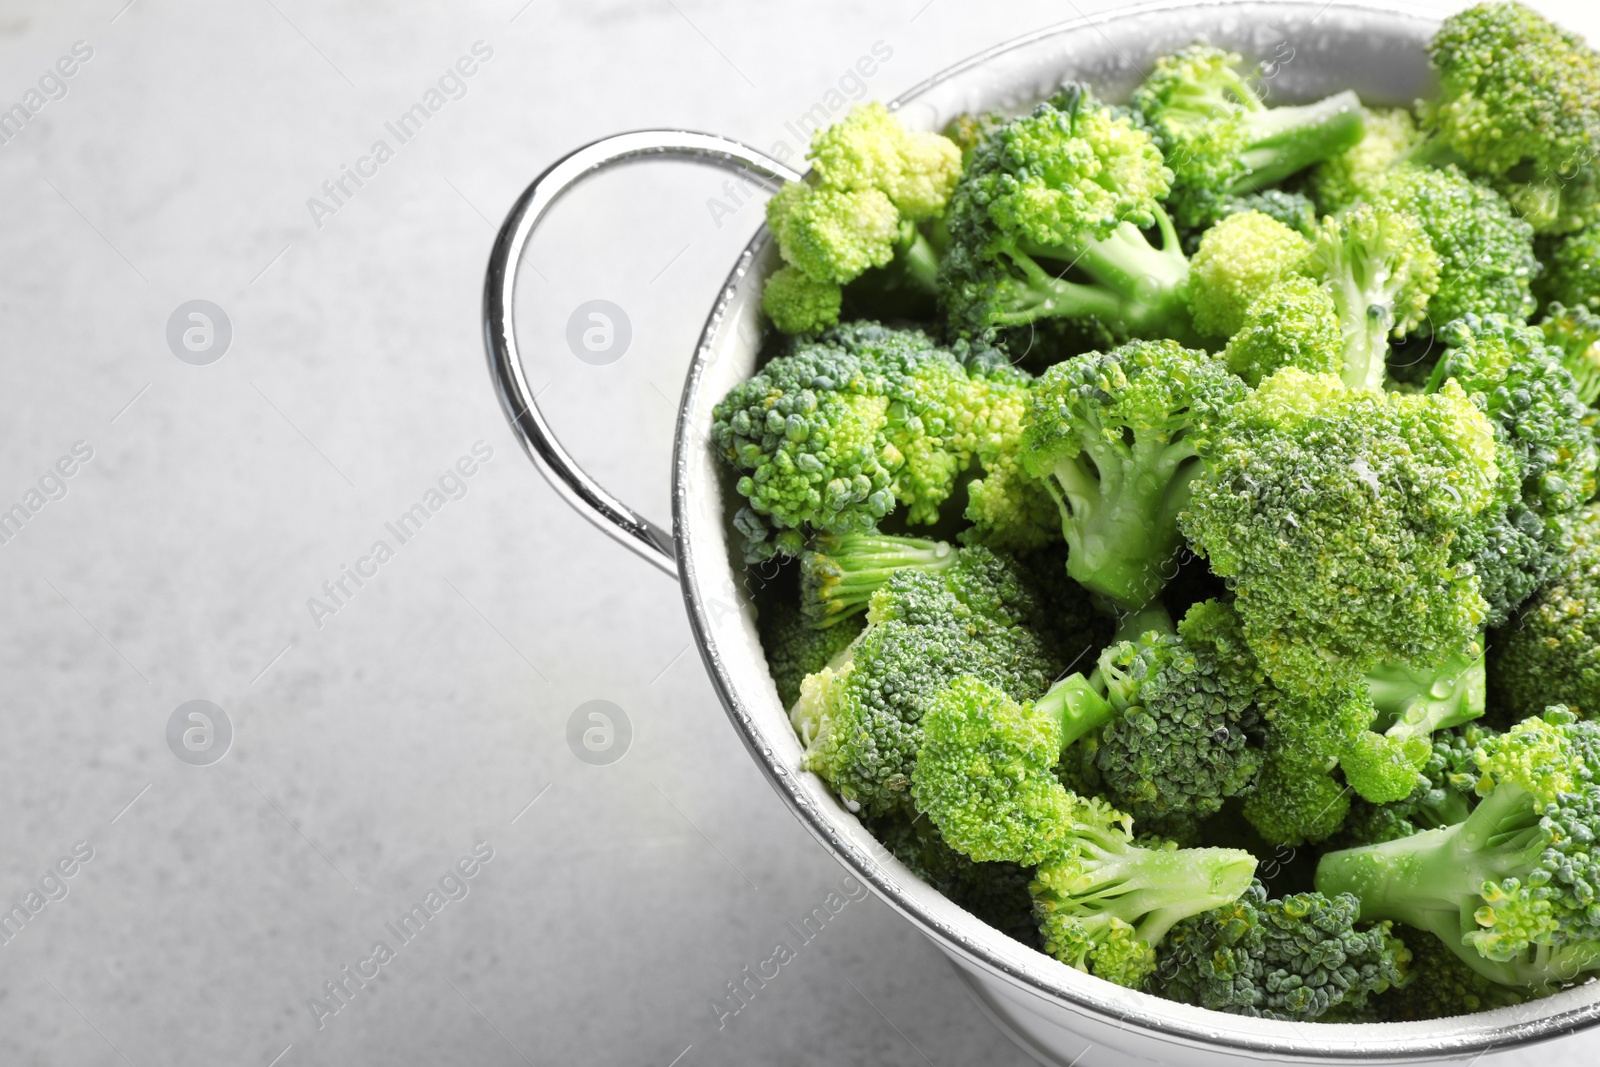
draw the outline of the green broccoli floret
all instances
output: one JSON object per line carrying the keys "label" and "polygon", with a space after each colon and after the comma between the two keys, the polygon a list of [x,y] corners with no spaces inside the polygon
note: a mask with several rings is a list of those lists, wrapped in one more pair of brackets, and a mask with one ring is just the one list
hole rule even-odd
{"label": "green broccoli floret", "polygon": [[1289,367],[1279,371],[1233,408],[1204,451],[1207,471],[1197,481],[1181,527],[1215,573],[1231,580],[1249,643],[1277,687],[1295,695],[1328,694],[1362,684],[1366,673],[1385,661],[1426,669],[1441,662],[1479,636],[1486,608],[1470,568],[1457,554],[1461,536],[1492,503],[1498,476],[1494,427],[1453,382],[1432,395],[1386,395],[1346,389],[1338,379]]}
{"label": "green broccoli floret", "polygon": [[1093,353],[1052,367],[1034,386],[1024,424],[1022,461],[1029,473],[1047,484],[1060,509],[1062,529],[1069,548],[1067,572],[1084,587],[1104,597],[1120,610],[1135,610],[1155,599],[1170,576],[1170,562],[1179,546],[1178,516],[1187,503],[1191,483],[1201,472],[1195,443],[1211,420],[1247,391],[1218,359],[1170,341],[1133,341],[1107,354]]}
{"label": "green broccoli floret", "polygon": [[873,594],[897,571],[912,568],[933,572],[956,565],[958,557],[955,547],[945,542],[872,533],[822,534],[801,557],[801,610],[808,624],[817,628],[829,627],[866,610]]}
{"label": "green broccoli floret", "polygon": [[1033,947],[1042,947],[1033,915],[1029,885],[1033,876],[1027,868],[1008,862],[977,862],[949,847],[927,816],[900,813],[864,820],[871,834],[916,875],[959,906],[1014,939]]}
{"label": "green broccoli floret", "polygon": [[1373,1002],[1381,1014],[1381,1021],[1403,1022],[1428,1020],[1463,1015],[1521,1004],[1528,998],[1516,989],[1497,984],[1470,967],[1436,937],[1402,925],[1394,930],[1411,955],[1409,970],[1413,979],[1393,988]]}
{"label": "green broccoli floret", "polygon": [[1580,513],[1573,527],[1569,552],[1547,584],[1536,595],[1525,611],[1494,636],[1489,676],[1496,703],[1517,718],[1544,704],[1563,703],[1581,715],[1600,719],[1600,504],[1590,504]]}
{"label": "green broccoli floret", "polygon": [[1046,951],[1064,963],[1120,985],[1138,989],[1155,969],[1155,952],[1174,923],[1233,901],[1250,886],[1257,859],[1243,849],[1142,847],[1133,840],[1131,819],[1097,798],[1072,804],[1067,831],[1060,837],[1056,851],[1039,865],[1031,890]]}
{"label": "green broccoli floret", "polygon": [[1547,345],[1561,350],[1563,364],[1573,377],[1575,392],[1581,401],[1592,408],[1600,404],[1600,316],[1586,306],[1576,305],[1569,307],[1558,302],[1546,306],[1544,318],[1538,323]]}
{"label": "green broccoli floret", "polygon": [[1475,789],[1480,776],[1473,754],[1477,746],[1494,733],[1475,722],[1463,727],[1438,731],[1432,738],[1432,753],[1419,772],[1419,781],[1409,797],[1387,804],[1374,804],[1359,797],[1352,800],[1350,812],[1337,838],[1339,848],[1378,843],[1466,821],[1477,799]]}
{"label": "green broccoli floret", "polygon": [[1335,214],[1368,197],[1391,169],[1409,156],[1421,139],[1414,117],[1406,108],[1364,109],[1363,136],[1359,142],[1342,152],[1327,159],[1309,172],[1307,185],[1317,205],[1324,214]]}
{"label": "green broccoli floret", "polygon": [[1256,880],[1237,901],[1174,924],[1159,951],[1150,990],[1169,999],[1231,1014],[1297,1021],[1317,1020],[1337,1008],[1345,1012],[1363,1009],[1370,997],[1424,976],[1408,973],[1412,955],[1386,921],[1362,927],[1356,922],[1361,902],[1350,893],[1329,897],[1313,891],[1270,900],[1265,887]]}
{"label": "green broccoli floret", "polygon": [[1262,213],[1250,212],[1229,215],[1204,232],[1191,264],[1190,303],[1196,330],[1210,337],[1231,337],[1245,324],[1248,308],[1268,287],[1305,269],[1312,246],[1300,233]]}
{"label": "green broccoli floret", "polygon": [[938,347],[921,331],[886,328],[870,321],[839,325],[795,346],[729,392],[713,411],[712,442],[742,475],[736,489],[749,503],[734,517],[749,561],[801,553],[808,529],[838,533],[871,531],[901,503],[911,523],[933,523],[962,471],[998,451],[1014,456],[1028,393],[1028,375],[1006,365],[974,364],[970,372],[954,352]]}
{"label": "green broccoli floret", "polygon": [[961,170],[961,149],[940,135],[907,130],[883,105],[875,103],[852,108],[844,120],[815,134],[809,154],[814,168],[804,181],[786,183],[767,205],[767,221],[788,267],[768,279],[762,305],[781,331],[793,333],[821,328],[838,320],[842,287],[874,268],[891,268],[896,284],[921,292],[929,302],[936,296],[938,283],[937,255],[916,224],[940,216]]}
{"label": "green broccoli floret", "polygon": [[1145,82],[1133,93],[1131,104],[1155,130],[1158,144],[1174,174],[1172,202],[1180,226],[1202,228],[1221,216],[1219,202],[1230,196],[1260,191],[1359,142],[1362,136],[1363,112],[1356,94],[1347,90],[1314,104],[1268,108],[1240,70],[1241,56],[1203,44],[1196,44],[1158,60]]}
{"label": "green broccoli floret", "polygon": [[[1185,296],[1190,267],[1161,202],[1172,178],[1150,136],[1128,118],[1094,101],[1085,87],[1073,85],[1034,110],[997,128],[974,150],[952,198],[947,223],[951,242],[942,264],[948,280],[944,294],[954,333],[976,336],[993,327],[1024,325],[1041,318],[1095,319],[1119,337],[1183,337],[1191,331]],[[1158,227],[1162,246],[1154,248],[1140,230]],[[1070,281],[1061,277],[1069,268],[1087,281]]]}
{"label": "green broccoli floret", "polygon": [[1106,723],[1097,743],[1096,765],[1110,799],[1133,816],[1140,826],[1186,837],[1196,824],[1220,810],[1226,798],[1244,793],[1253,785],[1262,762],[1260,740],[1264,725],[1256,704],[1257,688],[1252,670],[1239,668],[1240,655],[1248,655],[1237,617],[1229,605],[1210,600],[1193,606],[1173,633],[1152,631],[1136,642],[1124,642],[1102,657],[1102,672],[1117,675],[1113,693],[1119,712]]}
{"label": "green broccoli floret", "polygon": [[1548,304],[1563,304],[1569,307],[1600,311],[1600,223],[1569,234],[1540,242],[1540,251],[1546,270],[1535,282],[1534,290],[1539,299]]}
{"label": "green broccoli floret", "polygon": [[1314,374],[1341,374],[1344,363],[1344,344],[1342,327],[1330,291],[1316,280],[1302,276],[1292,276],[1267,287],[1248,306],[1239,329],[1230,338],[1221,356],[1229,369],[1253,388],[1282,368],[1290,365]]}
{"label": "green broccoli floret", "polygon": [[803,765],[828,781],[850,810],[882,815],[906,808],[927,706],[959,677],[973,675],[1022,701],[1039,697],[1083,649],[1081,631],[1075,637],[1059,630],[1059,610],[1040,595],[1035,577],[1023,563],[980,547],[961,549],[957,565],[938,571],[911,569],[896,572],[872,598],[867,627],[832,666],[806,678],[789,716],[806,748]]}
{"label": "green broccoli floret", "polygon": [[1501,626],[1559,565],[1573,515],[1596,491],[1597,452],[1588,409],[1577,396],[1572,376],[1562,365],[1560,351],[1546,346],[1541,330],[1497,315],[1481,318],[1468,314],[1439,333],[1446,346],[1426,388],[1431,392],[1452,379],[1481,402],[1495,428],[1501,453],[1502,501],[1483,537],[1468,537],[1489,609],[1488,626]]}
{"label": "green broccoli floret", "polygon": [[1319,863],[1315,887],[1325,894],[1352,892],[1361,899],[1361,920],[1397,920],[1434,934],[1472,969],[1496,982],[1542,994],[1577,980],[1600,965],[1599,857],[1590,853],[1600,827],[1600,787],[1593,768],[1600,765],[1600,724],[1581,722],[1559,706],[1482,742],[1474,755],[1483,776],[1477,788],[1483,798],[1464,822],[1383,843],[1326,854]]}
{"label": "green broccoli floret", "polygon": [[792,707],[798,699],[804,677],[821,671],[839,656],[860,632],[863,624],[859,618],[844,619],[840,624],[820,630],[810,625],[799,608],[788,600],[776,599],[762,608],[759,629],[769,669],[784,708]]}
{"label": "green broccoli floret", "polygon": [[[1217,205],[1219,221],[1235,214],[1258,212],[1290,228],[1308,239],[1315,234],[1319,216],[1313,202],[1303,193],[1276,188],[1246,195],[1224,197]],[[1183,248],[1191,257],[1197,249],[1205,231],[1190,230],[1183,235]]]}
{"label": "green broccoli floret", "polygon": [[1349,388],[1380,391],[1383,386],[1390,335],[1401,338],[1424,322],[1424,312],[1439,283],[1439,260],[1420,221],[1415,216],[1383,205],[1360,204],[1344,214],[1324,220],[1311,255],[1311,273],[1328,284],[1344,334],[1343,381]]}
{"label": "green broccoli floret", "polygon": [[1406,164],[1389,172],[1373,192],[1373,199],[1417,219],[1438,257],[1438,288],[1426,303],[1431,332],[1468,313],[1482,315],[1501,314],[1526,321],[1536,307],[1530,284],[1542,269],[1534,254],[1532,225],[1516,215],[1502,195],[1470,179],[1454,166],[1438,169]]}
{"label": "green broccoli floret", "polygon": [[1440,80],[1440,96],[1425,105],[1424,119],[1433,139],[1424,150],[1428,159],[1457,158],[1474,172],[1487,176],[1539,233],[1559,233],[1577,229],[1600,218],[1600,189],[1593,163],[1600,146],[1600,62],[1579,35],[1561,29],[1521,3],[1483,3],[1447,18],[1430,44],[1430,58]]}

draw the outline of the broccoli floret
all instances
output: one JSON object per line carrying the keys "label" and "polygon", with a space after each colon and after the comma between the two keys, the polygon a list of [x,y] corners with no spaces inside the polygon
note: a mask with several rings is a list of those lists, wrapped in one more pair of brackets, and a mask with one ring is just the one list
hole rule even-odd
{"label": "broccoli floret", "polygon": [[1143,847],[1133,841],[1131,819],[1100,800],[1079,800],[1070,807],[1068,828],[1060,837],[1056,851],[1039,865],[1031,890],[1046,951],[1066,964],[1126,987],[1139,988],[1155,969],[1155,952],[1174,923],[1233,901],[1250,886],[1257,859],[1243,849]]}
{"label": "broccoli floret", "polygon": [[[1288,227],[1308,239],[1315,234],[1319,218],[1315,205],[1304,193],[1275,188],[1242,196],[1230,196],[1218,201],[1218,221],[1236,214],[1258,212]],[[1183,247],[1186,254],[1194,255],[1206,230],[1188,230],[1183,233]]]}
{"label": "broccoli floret", "polygon": [[910,523],[932,523],[963,470],[997,452],[1016,453],[1029,376],[1011,367],[974,364],[970,372],[954,352],[938,347],[921,331],[892,329],[868,321],[834,326],[813,339],[801,342],[729,392],[713,411],[712,442],[740,473],[737,491],[749,501],[733,521],[744,537],[744,553],[750,561],[801,553],[808,529],[838,533],[869,532],[900,503]]}
{"label": "broccoli floret", "polygon": [[1480,775],[1472,753],[1493,732],[1475,722],[1463,727],[1443,730],[1433,735],[1431,755],[1420,770],[1418,784],[1408,797],[1388,804],[1374,804],[1360,797],[1352,799],[1351,810],[1337,838],[1339,848],[1383,842],[1465,821],[1476,801],[1475,787]]}
{"label": "broccoli floret", "polygon": [[1466,544],[1477,549],[1476,561],[1489,608],[1488,626],[1501,626],[1559,565],[1574,512],[1596,492],[1597,452],[1588,409],[1576,395],[1574,380],[1562,364],[1560,351],[1546,346],[1541,331],[1499,315],[1481,318],[1468,314],[1438,334],[1447,345],[1428,383],[1429,391],[1452,379],[1482,402],[1494,426],[1502,454],[1503,502],[1482,546],[1471,536]]}
{"label": "broccoli floret", "polygon": [[1256,880],[1237,901],[1179,922],[1170,930],[1159,952],[1150,989],[1166,998],[1232,1014],[1298,1021],[1317,1020],[1337,1008],[1345,1012],[1362,1009],[1369,998],[1407,982],[1411,954],[1386,921],[1362,927],[1356,922],[1360,904],[1355,896],[1305,893],[1269,900],[1266,888]]}
{"label": "broccoli floret", "polygon": [[1428,1020],[1463,1015],[1521,1004],[1528,998],[1516,989],[1497,984],[1468,966],[1436,937],[1403,925],[1393,930],[1411,954],[1409,969],[1412,978],[1372,1001],[1384,1021],[1400,1022]]}
{"label": "broccoli floret", "polygon": [[1230,337],[1244,325],[1251,303],[1276,282],[1301,271],[1306,266],[1312,246],[1300,233],[1258,211],[1229,215],[1204,232],[1191,264],[1190,304],[1196,329],[1210,337]]}
{"label": "broccoli floret", "polygon": [[1417,219],[1438,257],[1438,289],[1427,301],[1428,333],[1468,313],[1482,315],[1501,314],[1524,321],[1536,310],[1530,282],[1542,270],[1534,254],[1532,225],[1517,216],[1499,192],[1474,182],[1453,165],[1440,170],[1409,164],[1392,170],[1373,192],[1373,199]]}
{"label": "broccoli floret", "polygon": [[777,272],[768,281],[762,304],[781,332],[801,332],[820,328],[838,320],[842,287],[874,268],[891,268],[894,284],[922,292],[929,302],[936,296],[938,281],[937,255],[916,224],[937,217],[943,210],[961,169],[961,149],[941,135],[909,131],[880,103],[853,107],[844,120],[816,134],[809,153],[814,168],[804,181],[786,183],[767,205],[767,220],[789,269]]}
{"label": "broccoli floret", "polygon": [[[1041,318],[1095,319],[1119,337],[1183,337],[1191,330],[1184,294],[1190,267],[1161,202],[1172,178],[1150,136],[1129,119],[1094,101],[1085,87],[1073,85],[1030,113],[998,127],[974,150],[951,201],[947,223],[951,243],[942,264],[948,279],[945,297],[954,333],[975,336],[990,328],[1023,325]],[[1162,246],[1154,248],[1140,230],[1158,227]],[[1069,267],[1087,282],[1061,278]]]}
{"label": "broccoli floret", "polygon": [[1600,311],[1600,225],[1594,225],[1567,235],[1543,241],[1539,244],[1546,271],[1535,283],[1535,294],[1546,304],[1560,303],[1570,307]]}
{"label": "broccoli floret", "polygon": [[1420,221],[1415,216],[1380,204],[1360,204],[1344,214],[1324,220],[1311,255],[1311,272],[1328,284],[1344,334],[1343,382],[1351,389],[1382,390],[1390,336],[1403,337],[1424,321],[1424,312],[1439,283],[1439,260]]}
{"label": "broccoli floret", "polygon": [[1327,694],[1361,684],[1366,673],[1385,661],[1426,669],[1439,663],[1480,635],[1486,608],[1470,568],[1457,555],[1461,536],[1492,503],[1498,476],[1494,427],[1457,384],[1428,395],[1378,394],[1346,389],[1338,379],[1289,367],[1279,371],[1233,409],[1205,448],[1206,471],[1197,481],[1181,527],[1215,573],[1231,580],[1250,645],[1277,686],[1294,695]]}
{"label": "broccoli floret", "polygon": [[838,625],[819,630],[809,624],[798,607],[787,600],[776,599],[762,608],[759,629],[769,668],[781,702],[785,708],[792,707],[798,699],[804,678],[822,670],[838,657],[861,631],[863,624],[859,618],[846,618]]}
{"label": "broccoli floret", "polygon": [[1257,691],[1251,671],[1238,669],[1238,658],[1245,652],[1242,631],[1231,606],[1210,600],[1194,606],[1179,624],[1176,634],[1152,631],[1136,642],[1124,642],[1103,658],[1105,672],[1116,672],[1118,714],[1105,725],[1097,745],[1096,764],[1111,799],[1144,827],[1187,837],[1195,824],[1220,810],[1226,798],[1244,793],[1253,785],[1262,762],[1260,740],[1264,725],[1256,701]]}
{"label": "broccoli floret", "polygon": [[1439,98],[1425,105],[1424,119],[1432,134],[1427,158],[1456,157],[1471,169],[1488,177],[1539,233],[1560,233],[1579,228],[1600,217],[1600,188],[1592,165],[1600,144],[1600,62],[1579,35],[1559,28],[1521,3],[1483,3],[1447,18],[1430,44],[1430,58],[1440,80]]}
{"label": "broccoli floret", "polygon": [[1496,703],[1515,717],[1524,717],[1543,704],[1563,703],[1579,714],[1600,719],[1600,504],[1590,504],[1579,514],[1571,536],[1569,554],[1522,614],[1496,634],[1491,653],[1490,681]]}
{"label": "broccoli floret", "polygon": [[1221,356],[1231,370],[1253,388],[1283,367],[1294,366],[1310,373],[1339,375],[1344,367],[1343,330],[1329,289],[1305,276],[1292,276],[1267,287],[1248,306],[1240,327],[1230,338]]}
{"label": "broccoli floret", "polygon": [[935,572],[957,564],[959,558],[954,546],[945,542],[872,533],[824,534],[801,556],[801,610],[809,626],[826,628],[866,610],[871,597],[896,571],[912,568]]}
{"label": "broccoli floret", "polygon": [[1484,741],[1474,754],[1482,776],[1477,788],[1483,798],[1464,822],[1391,841],[1327,854],[1319,862],[1315,886],[1322,893],[1353,892],[1361,899],[1361,920],[1397,920],[1434,934],[1472,969],[1496,982],[1542,994],[1577,980],[1600,965],[1600,907],[1596,906],[1596,886],[1600,884],[1600,856],[1590,855],[1600,824],[1600,787],[1593,768],[1600,765],[1600,724],[1581,722],[1559,706]]}
{"label": "broccoli floret", "polygon": [[1059,507],[1063,532],[1069,547],[1067,570],[1076,581],[1122,610],[1136,610],[1156,598],[1170,575],[1170,563],[1180,543],[1177,518],[1187,502],[1191,483],[1201,471],[1195,443],[1210,421],[1247,391],[1218,359],[1170,341],[1142,341],[1056,365],[1035,383],[1024,425],[1022,461],[1030,474],[1046,482]]}
{"label": "broccoli floret", "polygon": [[1364,110],[1363,137],[1358,143],[1321,163],[1308,174],[1308,185],[1313,198],[1323,214],[1334,214],[1368,197],[1386,175],[1388,171],[1409,156],[1421,139],[1413,115],[1404,108]]}
{"label": "broccoli floret", "polygon": [[1268,108],[1238,69],[1242,57],[1204,44],[1196,44],[1158,60],[1145,82],[1134,92],[1131,103],[1156,132],[1157,142],[1174,173],[1172,201],[1180,226],[1203,227],[1221,216],[1221,201],[1230,196],[1259,192],[1306,168],[1357,143],[1362,138],[1362,109],[1354,92],[1345,91],[1313,104]]}
{"label": "broccoli floret", "polygon": [[1559,302],[1546,306],[1544,318],[1538,323],[1546,344],[1560,350],[1563,364],[1573,377],[1576,396],[1592,409],[1600,403],[1600,315],[1583,305],[1565,306]]}
{"label": "broccoli floret", "polygon": [[898,813],[864,821],[872,835],[916,875],[959,906],[1009,936],[1032,947],[1042,947],[1032,912],[1032,901],[1028,888],[1033,876],[1027,868],[1008,862],[976,862],[949,847],[926,816]]}
{"label": "broccoli floret", "polygon": [[1025,565],[981,547],[961,549],[957,565],[935,572],[909,568],[895,573],[872,598],[867,627],[832,666],[806,678],[789,716],[806,748],[803,765],[827,780],[850,809],[878,815],[906,809],[927,706],[957,678],[973,675],[1020,700],[1038,698],[1082,649],[1060,647],[1055,611],[1036,591],[1037,584]]}

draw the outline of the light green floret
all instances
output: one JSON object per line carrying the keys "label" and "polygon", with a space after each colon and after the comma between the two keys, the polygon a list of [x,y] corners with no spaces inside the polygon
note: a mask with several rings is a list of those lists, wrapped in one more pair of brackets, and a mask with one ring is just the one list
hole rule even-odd
{"label": "light green floret", "polygon": [[1290,368],[1277,372],[1236,407],[1205,450],[1207,472],[1196,482],[1182,528],[1216,574],[1230,580],[1250,644],[1276,685],[1293,694],[1327,694],[1359,684],[1381,662],[1399,662],[1426,670],[1477,638],[1487,611],[1470,566],[1458,554],[1462,535],[1494,501],[1497,478],[1495,428],[1458,385],[1427,395],[1382,395],[1346,389],[1338,379]]}
{"label": "light green floret", "polygon": [[1469,312],[1482,316],[1498,313],[1525,321],[1537,307],[1530,286],[1541,269],[1533,248],[1533,229],[1498,192],[1469,178],[1453,165],[1438,169],[1406,164],[1391,171],[1375,188],[1371,198],[1418,220],[1438,258],[1438,287],[1427,303],[1428,322],[1422,332],[1433,332]]}
{"label": "light green floret", "polygon": [[1368,197],[1390,169],[1404,160],[1420,141],[1422,136],[1410,111],[1403,108],[1387,109],[1364,109],[1363,137],[1356,144],[1320,164],[1310,172],[1308,184],[1312,197],[1324,214],[1334,214]]}
{"label": "light green floret", "polygon": [[1515,726],[1508,734],[1485,739],[1474,756],[1483,775],[1476,789],[1483,798],[1464,822],[1379,844],[1326,854],[1319,863],[1315,884],[1322,893],[1354,892],[1360,899],[1362,920],[1398,920],[1433,934],[1471,968],[1495,982],[1543,994],[1584,978],[1600,965],[1600,857],[1592,848],[1600,827],[1600,789],[1594,770],[1600,763],[1600,725],[1580,721],[1559,706]]}
{"label": "light green floret", "polygon": [[842,299],[842,288],[837,282],[815,279],[794,265],[785,265],[767,278],[762,296],[762,307],[777,328],[784,333],[803,333],[822,328],[838,321]]}
{"label": "light green floret", "polygon": [[1547,344],[1561,350],[1563,364],[1573,377],[1576,394],[1582,402],[1592,408],[1600,403],[1600,316],[1585,306],[1576,305],[1569,307],[1558,302],[1547,306],[1539,325]]}
{"label": "light green floret", "polygon": [[1239,329],[1230,338],[1221,356],[1231,370],[1253,388],[1285,366],[1293,366],[1310,373],[1340,375],[1344,359],[1343,332],[1329,289],[1310,277],[1292,276],[1269,286],[1249,304]]}
{"label": "light green floret", "polygon": [[1328,285],[1344,335],[1344,382],[1349,388],[1380,392],[1384,384],[1389,337],[1403,337],[1422,323],[1430,298],[1439,286],[1439,260],[1418,218],[1383,205],[1362,204],[1340,216],[1324,219],[1310,259],[1310,272]]}
{"label": "light green floret", "polygon": [[903,219],[918,222],[937,217],[943,211],[960,174],[960,148],[940,134],[909,130],[883,104],[875,102],[852,108],[845,120],[815,134],[809,154],[817,183],[826,188],[881,190],[891,201]]}
{"label": "light green floret", "polygon": [[1345,91],[1313,104],[1268,108],[1240,70],[1241,56],[1202,44],[1196,44],[1158,60],[1146,81],[1134,92],[1131,102],[1156,131],[1158,142],[1175,175],[1173,201],[1180,226],[1203,227],[1221,216],[1220,206],[1228,197],[1258,192],[1360,141],[1364,113],[1354,92]]}
{"label": "light green floret", "polygon": [[1024,428],[1022,459],[1027,471],[1047,484],[1059,507],[1063,533],[1069,547],[1068,574],[1121,610],[1137,610],[1157,598],[1170,574],[1169,563],[1180,545],[1178,519],[1201,468],[1196,445],[1214,419],[1248,391],[1217,358],[1170,341],[1141,341],[1055,365],[1035,383]]}
{"label": "light green floret", "polygon": [[1245,324],[1248,308],[1269,286],[1304,269],[1311,250],[1311,245],[1300,233],[1260,212],[1254,211],[1230,215],[1206,230],[1191,263],[1190,303],[1196,329],[1211,337],[1231,337]]}

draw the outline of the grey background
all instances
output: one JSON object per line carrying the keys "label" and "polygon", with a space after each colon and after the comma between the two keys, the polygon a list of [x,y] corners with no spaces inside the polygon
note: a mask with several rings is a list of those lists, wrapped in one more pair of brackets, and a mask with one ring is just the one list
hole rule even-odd
{"label": "grey background", "polygon": [[[94,55],[0,153],[0,307],[0,511],[18,501],[80,440],[94,455],[0,552],[6,735],[0,758],[0,903],[20,902],[79,841],[94,855],[0,952],[0,1064],[283,1064],[1020,1064],[1027,1061],[979,1015],[934,947],[875,898],[851,904],[722,1030],[709,1003],[839,884],[842,871],[780,806],[724,720],[694,652],[675,586],[570,513],[518,453],[490,394],[478,338],[480,278],[494,226],[527,180],[569,148],[618,130],[673,124],[802,148],[787,127],[880,40],[892,51],[864,91],[884,100],[976,49],[1107,4],[952,0],[786,4],[666,0],[413,2],[270,0],[0,4],[0,107],[10,107],[78,40]],[[536,243],[523,320],[536,388],[572,447],[618,494],[664,520],[672,411],[686,359],[718,279],[761,218],[757,203],[713,219],[725,175],[659,165],[597,180],[569,201]],[[391,935],[386,929],[480,841],[494,850],[468,888],[321,1026],[307,1002]],[[232,750],[209,767],[180,763],[164,740],[169,715],[191,699],[215,701],[233,724]],[[625,357],[603,367],[581,362],[564,345],[568,312],[594,298],[624,307],[633,331]],[[164,340],[168,315],[191,299],[213,300],[230,316],[232,347],[209,367],[180,362]],[[580,762],[566,742],[568,716],[589,700],[613,701],[632,721],[632,749],[609,767]],[[406,145],[384,130],[479,40],[493,55]],[[493,455],[404,546],[384,529],[482,441]],[[306,204],[381,137],[396,154],[320,227]],[[382,538],[398,551],[333,614],[315,620],[306,602]],[[1592,1037],[1509,1058],[1585,1063]],[[1540,5],[1595,37],[1600,17],[1575,3]]]}

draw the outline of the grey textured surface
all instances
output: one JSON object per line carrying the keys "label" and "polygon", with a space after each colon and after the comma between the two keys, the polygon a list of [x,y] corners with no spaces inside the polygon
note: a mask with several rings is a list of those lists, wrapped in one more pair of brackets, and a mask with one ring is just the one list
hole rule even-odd
{"label": "grey textured surface", "polygon": [[[568,512],[515,449],[488,388],[476,323],[483,264],[496,221],[530,178],[567,149],[614,130],[674,124],[803,148],[786,123],[817,104],[881,41],[864,96],[885,99],[976,49],[1080,12],[1073,4],[909,0],[879,6],[648,2],[469,2],[7,3],[0,12],[0,107],[16,102],[79,40],[93,53],[1,150],[4,362],[0,362],[0,510],[38,489],[50,499],[0,548],[8,738],[0,753],[0,902],[22,901],[43,882],[51,900],[0,951],[0,1064],[528,1064],[1022,1064],[1029,1061],[982,1019],[935,948],[874,898],[850,903],[721,1029],[711,1003],[838,885],[842,872],[781,808],[725,723],[693,651],[675,586]],[[717,281],[761,215],[724,192],[724,174],[657,165],[601,179],[572,198],[536,242],[524,325],[537,387],[571,446],[621,497],[665,520],[668,447],[680,375]],[[633,326],[629,350],[606,367],[580,362],[565,344],[568,313],[592,298],[621,305]],[[197,698],[223,707],[234,733],[225,759],[202,767],[179,761],[166,742],[173,709]],[[232,322],[231,347],[209,366],[180,361],[167,346],[168,316],[191,299],[213,300]],[[599,698],[623,708],[634,732],[625,758],[605,767],[579,760],[566,742],[573,710]],[[388,929],[480,842],[494,853],[408,943]],[[478,444],[491,452],[405,543],[387,529]],[[479,42],[479,62],[405,144],[387,129]],[[308,1006],[346,966],[379,971],[332,1015]],[[323,189],[383,139],[393,154],[337,204]],[[382,539],[394,554],[336,600],[322,592]],[[1505,1057],[1506,1062],[1588,1063],[1592,1037]],[[1575,27],[1600,36],[1600,17],[1578,3],[1542,5]],[[81,841],[94,857],[63,879],[46,874]],[[93,457],[58,482],[48,472],[81,441]],[[394,958],[366,964],[382,940]]]}

